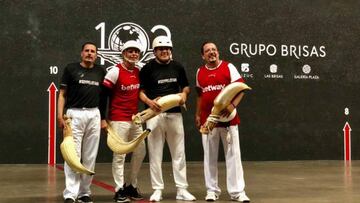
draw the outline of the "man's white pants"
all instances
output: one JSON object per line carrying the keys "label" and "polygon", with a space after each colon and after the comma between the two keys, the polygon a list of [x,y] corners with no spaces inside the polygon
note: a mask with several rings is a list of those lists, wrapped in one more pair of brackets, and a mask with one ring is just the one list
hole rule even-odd
{"label": "man's white pants", "polygon": [[[71,126],[77,154],[81,158],[83,166],[91,170],[95,170],[95,164],[98,151],[99,141],[100,137],[101,123],[100,113],[97,108],[81,109],[73,109],[68,109],[66,114],[72,119]],[[66,187],[63,193],[64,199],[69,198],[75,199],[78,197],[87,196],[91,195],[90,187],[93,176],[82,174],[77,173],[72,170],[65,161],[64,167],[65,177],[65,183]]]}
{"label": "man's white pants", "polygon": [[204,152],[204,171],[205,181],[206,187],[208,192],[214,192],[220,195],[221,191],[218,185],[218,158],[219,142],[221,137],[223,145],[226,162],[226,171],[227,189],[230,196],[237,196],[244,191],[245,185],[241,160],[238,126],[234,125],[226,128],[214,128],[210,134],[202,134],[202,140]]}
{"label": "man's white pants", "polygon": [[164,189],[164,183],[162,175],[162,170],[161,166],[163,157],[163,148],[166,139],[171,155],[172,159],[172,164],[174,179],[177,188],[187,188],[188,186],[186,175],[186,161],[185,154],[184,137],[184,133],[183,122],[181,113],[162,113],[157,116],[151,119],[146,122],[148,128],[152,130],[147,140],[148,142],[150,169],[151,181],[153,189]]}
{"label": "man's white pants", "polygon": [[[139,136],[143,131],[141,126],[133,124],[131,121],[111,121],[110,123],[112,127],[117,133],[121,139],[127,142]],[[143,161],[146,154],[144,141],[142,141],[134,151],[133,151],[130,164],[131,165],[130,174],[126,179],[126,182],[131,184],[135,187],[137,187],[137,182],[138,182],[137,178]],[[113,154],[112,169],[113,176],[116,186],[115,188],[117,192],[121,188],[123,188],[124,183],[124,166],[126,154],[121,155],[115,153]]]}

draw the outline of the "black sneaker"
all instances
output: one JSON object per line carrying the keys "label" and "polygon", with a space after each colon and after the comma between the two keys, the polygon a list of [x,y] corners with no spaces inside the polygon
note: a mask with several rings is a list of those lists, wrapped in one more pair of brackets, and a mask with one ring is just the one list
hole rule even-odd
{"label": "black sneaker", "polygon": [[64,203],[75,203],[75,201],[74,200],[70,198],[66,198],[64,201]]}
{"label": "black sneaker", "polygon": [[122,188],[118,190],[115,194],[114,198],[113,198],[115,202],[119,202],[123,203],[126,202],[130,202],[130,201],[127,197],[124,189]]}
{"label": "black sneaker", "polygon": [[140,193],[139,195],[138,189],[134,187],[130,184],[129,186],[125,186],[125,189],[124,189],[127,196],[131,198],[133,200],[140,200],[144,199],[142,195]]}
{"label": "black sneaker", "polygon": [[83,196],[79,198],[78,198],[77,202],[78,200],[78,203],[93,203],[93,201],[91,197],[89,196]]}

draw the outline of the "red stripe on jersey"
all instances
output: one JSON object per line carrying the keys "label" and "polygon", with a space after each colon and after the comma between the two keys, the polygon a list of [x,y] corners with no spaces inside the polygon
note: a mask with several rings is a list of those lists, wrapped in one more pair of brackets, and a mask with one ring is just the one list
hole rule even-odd
{"label": "red stripe on jersey", "polygon": [[111,89],[111,87],[112,89],[114,85],[110,80],[104,79],[103,84],[104,86]]}

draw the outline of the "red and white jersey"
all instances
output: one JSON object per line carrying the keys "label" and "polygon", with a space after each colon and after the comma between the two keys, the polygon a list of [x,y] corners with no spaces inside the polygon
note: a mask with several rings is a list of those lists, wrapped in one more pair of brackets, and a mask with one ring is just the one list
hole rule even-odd
{"label": "red and white jersey", "polygon": [[[201,99],[200,110],[200,120],[202,126],[210,114],[212,109],[214,100],[224,87],[233,82],[244,82],[243,78],[242,78],[234,65],[228,62],[224,61],[220,61],[220,63],[217,67],[213,69],[209,69],[206,65],[202,66],[197,70],[196,79],[196,86],[201,89],[200,94]],[[240,123],[238,114],[234,119],[229,122],[231,123],[218,123],[217,127],[223,127],[231,125],[236,125]]]}
{"label": "red and white jersey", "polygon": [[102,84],[113,91],[110,97],[109,112],[109,119],[113,121],[131,121],[132,115],[138,112],[138,99],[140,83],[139,80],[139,70],[136,66],[133,70],[129,70],[125,68],[120,64],[116,65],[108,71]]}

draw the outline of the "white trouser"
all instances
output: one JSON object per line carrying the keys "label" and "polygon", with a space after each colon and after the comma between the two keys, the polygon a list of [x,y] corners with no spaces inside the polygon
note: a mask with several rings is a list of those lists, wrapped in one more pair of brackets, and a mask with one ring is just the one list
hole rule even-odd
{"label": "white trouser", "polygon": [[147,140],[148,142],[150,169],[151,181],[153,189],[164,189],[164,185],[161,166],[163,157],[163,149],[165,140],[166,140],[171,154],[172,159],[172,163],[173,173],[175,183],[177,188],[187,188],[188,186],[186,175],[186,161],[185,154],[184,137],[184,133],[183,122],[181,113],[162,113],[157,116],[151,119],[146,122],[148,128],[152,130]]}
{"label": "white trouser", "polygon": [[[141,125],[136,125],[129,121],[111,121],[110,123],[112,127],[117,133],[121,139],[127,142],[139,136],[143,132]],[[145,147],[145,143],[143,140],[138,146],[132,153],[130,165],[131,165],[130,174],[131,175],[126,177],[126,182],[131,184],[135,187],[137,187],[137,177],[141,167],[143,161],[146,154]],[[121,188],[123,188],[124,182],[124,166],[126,154],[121,155],[119,154],[113,153],[112,168],[112,172],[115,183],[115,190],[117,191]]]}
{"label": "white trouser", "polygon": [[218,185],[218,159],[219,141],[221,137],[223,145],[226,162],[226,171],[227,189],[230,196],[237,196],[244,191],[245,185],[243,173],[243,169],[241,159],[238,126],[234,125],[226,128],[214,128],[210,134],[202,134],[202,140],[204,152],[204,171],[205,181],[206,187],[208,192],[214,192],[220,195],[221,191]]}
{"label": "white trouser", "polygon": [[[83,165],[90,170],[95,170],[95,164],[98,151],[99,142],[100,136],[101,122],[100,113],[98,108],[91,108],[89,109],[68,109],[66,114],[72,119],[71,126],[77,154],[81,159]],[[77,173],[72,170],[65,161],[64,167],[65,177],[65,183],[66,187],[63,193],[64,199],[69,198],[75,199],[86,195],[91,195],[90,187],[93,176],[82,174]]]}

